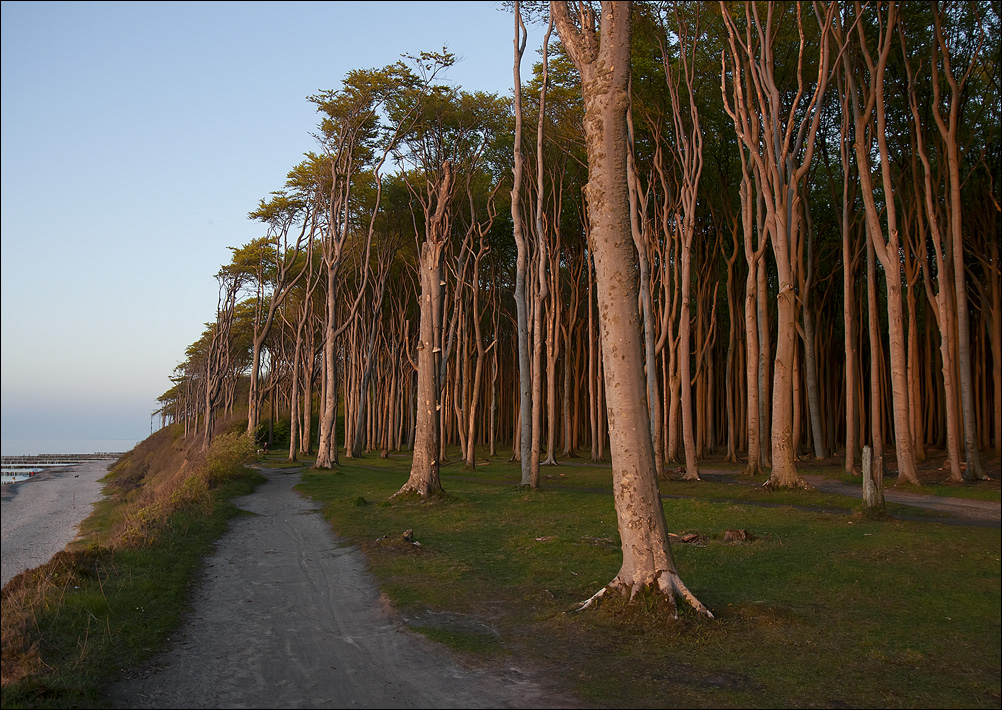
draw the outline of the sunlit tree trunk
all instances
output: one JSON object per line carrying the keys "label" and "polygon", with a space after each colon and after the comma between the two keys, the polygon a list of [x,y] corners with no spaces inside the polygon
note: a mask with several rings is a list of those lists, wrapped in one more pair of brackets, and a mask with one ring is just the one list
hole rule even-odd
{"label": "sunlit tree trunk", "polygon": [[680,580],[672,556],[658,490],[647,408],[634,250],[628,236],[630,228],[629,203],[626,174],[628,83],[630,60],[630,4],[626,2],[602,2],[600,36],[596,15],[589,5],[579,5],[573,18],[566,2],[551,2],[550,9],[564,45],[580,72],[585,109],[585,133],[590,177],[586,189],[591,230],[590,244],[594,252],[605,365],[606,392],[613,461],[613,487],[624,561],[615,579],[592,599],[612,587],[632,596],[650,586],[664,593],[672,603],[678,593],[701,614],[711,615]]}
{"label": "sunlit tree trunk", "polygon": [[[946,197],[950,240],[952,247],[956,314],[958,367],[960,378],[961,403],[967,466],[963,473],[964,479],[970,481],[987,479],[981,464],[977,440],[977,420],[975,416],[968,308],[963,239],[961,186],[963,179],[960,174],[960,152],[958,134],[963,89],[975,65],[974,60],[959,81],[951,67],[952,51],[946,40],[942,24],[944,11],[939,3],[933,3],[933,13],[935,40],[931,65],[934,96],[932,113],[945,146],[949,189]],[[942,115],[939,75],[940,64],[936,55],[938,50],[942,57],[942,72],[950,88],[948,117]]]}
{"label": "sunlit tree trunk", "polygon": [[453,179],[451,164],[446,160],[434,187],[434,206],[426,205],[426,239],[421,247],[420,262],[420,323],[418,349],[417,419],[411,470],[407,481],[395,495],[414,492],[423,499],[440,494],[442,489],[439,473],[440,418],[439,357],[442,350],[441,320],[443,271],[442,266],[444,248],[449,234]]}
{"label": "sunlit tree trunk", "polygon": [[532,432],[531,403],[531,378],[528,335],[528,306],[526,292],[526,276],[528,257],[521,208],[521,194],[524,165],[522,154],[522,126],[523,120],[520,69],[526,41],[526,32],[520,12],[520,4],[515,1],[514,107],[515,117],[513,183],[511,195],[511,213],[517,253],[514,298],[516,306],[517,322],[519,409],[518,416],[520,423],[516,440],[521,464],[521,486],[538,487],[538,479],[533,481],[531,465],[531,442]]}

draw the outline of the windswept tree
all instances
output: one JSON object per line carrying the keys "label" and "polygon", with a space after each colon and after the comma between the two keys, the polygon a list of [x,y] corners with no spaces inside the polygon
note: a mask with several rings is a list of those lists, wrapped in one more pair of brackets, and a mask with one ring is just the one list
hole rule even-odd
{"label": "windswept tree", "polygon": [[[416,89],[421,80],[401,61],[378,70],[353,70],[344,78],[341,89],[324,91],[310,98],[323,117],[316,137],[322,149],[323,156],[307,156],[319,183],[324,188],[318,191],[324,216],[321,225],[323,262],[326,275],[326,302],[323,339],[323,400],[321,404],[320,431],[316,466],[320,468],[331,468],[337,460],[336,423],[339,391],[337,339],[351,321],[339,322],[337,299],[340,275],[348,239],[359,234],[360,228],[354,192],[357,180],[363,171],[371,171],[378,192],[369,214],[369,230],[362,228],[365,238],[371,237],[371,225],[379,208],[382,169],[402,132],[408,130],[413,114],[408,110],[392,112],[391,105],[401,101],[401,96]],[[354,303],[356,309],[364,289],[359,288]],[[392,113],[397,119],[388,125],[384,120]]]}
{"label": "windswept tree", "polygon": [[237,270],[223,268],[216,276],[218,284],[217,316],[215,323],[211,325],[207,332],[209,339],[205,354],[204,379],[204,438],[203,449],[208,449],[212,439],[216,409],[220,403],[224,378],[230,375],[231,343],[231,333],[237,296],[241,288],[242,274]]}
{"label": "windswept tree", "polygon": [[[262,397],[259,386],[262,349],[282,304],[289,293],[306,273],[300,264],[297,269],[297,260],[310,235],[309,230],[314,224],[309,203],[282,192],[276,192],[267,200],[262,199],[257,208],[249,214],[249,218],[267,224],[267,235],[233,252],[233,268],[245,271],[256,287],[255,299],[253,350],[248,401],[248,436],[254,436],[259,423]],[[290,232],[295,233],[298,228],[298,233],[290,242]]]}
{"label": "windswept tree", "polygon": [[[455,218],[453,201],[459,176],[467,178],[479,170],[487,149],[499,131],[500,106],[495,95],[471,93],[441,85],[432,85],[430,79],[439,69],[450,66],[455,59],[448,53],[422,53],[418,60],[424,76],[426,88],[408,99],[415,101],[417,119],[413,128],[401,141],[398,160],[411,168],[404,173],[417,210],[415,225],[423,225],[423,242],[419,232],[414,235],[419,242],[419,326],[417,368],[417,408],[414,451],[410,476],[397,494],[412,492],[425,499],[442,491],[439,470],[444,450],[442,426],[450,414],[440,395],[463,307],[462,300],[474,228],[463,230],[462,243],[454,251],[456,265],[451,312],[447,320],[446,277],[444,262],[452,246]],[[476,217],[471,213],[471,228]]]}

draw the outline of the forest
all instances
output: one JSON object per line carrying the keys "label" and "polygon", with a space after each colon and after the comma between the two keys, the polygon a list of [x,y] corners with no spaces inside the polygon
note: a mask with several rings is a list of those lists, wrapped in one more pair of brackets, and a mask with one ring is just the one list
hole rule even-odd
{"label": "forest", "polygon": [[[737,462],[772,488],[803,487],[797,463],[825,459],[859,475],[867,447],[875,474],[915,487],[922,462],[936,461],[950,483],[996,478],[1002,447],[1002,262],[1000,258],[1000,2],[818,2],[511,3],[503,17],[513,24],[513,91],[506,96],[467,91],[445,81],[456,58],[445,48],[343,76],[338,87],[308,97],[317,109],[316,145],[249,214],[263,236],[236,248],[219,271],[216,318],[187,350],[160,402],[160,417],[210,445],[217,417],[247,408],[247,434],[262,442],[288,441],[288,457],[315,456],[317,469],[335,468],[341,457],[411,455],[411,476],[399,493],[430,497],[442,490],[439,468],[450,459],[471,467],[498,456],[520,461],[523,486],[538,488],[541,468],[573,457],[612,462],[624,552],[650,559],[624,559],[619,585],[655,583],[700,607],[675,574],[659,514],[646,515],[661,478],[698,479],[707,456]],[[625,509],[652,525],[643,543],[626,538]],[[547,28],[542,47],[526,47],[525,22]]]}

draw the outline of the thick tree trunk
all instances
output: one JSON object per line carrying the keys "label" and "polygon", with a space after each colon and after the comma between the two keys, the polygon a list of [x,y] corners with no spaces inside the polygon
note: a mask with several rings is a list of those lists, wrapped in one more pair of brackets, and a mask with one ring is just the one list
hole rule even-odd
{"label": "thick tree trunk", "polygon": [[426,242],[422,246],[420,260],[420,311],[418,351],[417,394],[417,411],[412,466],[408,480],[395,495],[411,492],[425,499],[443,492],[439,474],[440,403],[439,396],[439,348],[438,318],[442,293],[442,245]]}
{"label": "thick tree trunk", "polygon": [[422,245],[419,264],[420,274],[420,323],[418,349],[418,362],[417,405],[414,450],[409,479],[394,496],[413,492],[425,500],[443,492],[439,474],[441,437],[440,414],[445,405],[440,396],[440,358],[444,359],[441,328],[442,316],[443,253],[449,234],[449,221],[453,182],[452,166],[446,160],[434,189],[435,205],[425,204],[427,238]]}
{"label": "thick tree trunk", "polygon": [[[761,364],[758,318],[758,293],[757,276],[762,253],[753,247],[754,233],[752,210],[751,179],[745,169],[741,186],[741,198],[745,256],[748,268],[745,286],[745,333],[746,337],[745,382],[747,393],[747,463],[745,474],[751,476],[763,473],[762,450],[762,429],[760,415],[760,404],[759,369]],[[766,242],[765,236],[760,234],[759,238],[762,243]]]}
{"label": "thick tree trunk", "polygon": [[581,73],[585,113],[585,133],[589,166],[589,181],[586,188],[591,229],[590,242],[595,258],[613,467],[613,486],[624,561],[614,580],[593,599],[610,587],[633,596],[644,588],[655,587],[673,601],[677,592],[700,613],[713,616],[682,583],[672,558],[657,483],[646,400],[643,354],[637,299],[636,263],[628,235],[630,227],[626,175],[626,112],[629,101],[627,85],[630,63],[630,5],[626,2],[603,2],[600,44],[594,14],[588,6],[580,6],[580,30],[576,27],[564,2],[552,2],[550,8],[563,42]]}
{"label": "thick tree trunk", "polygon": [[807,486],[797,473],[793,443],[793,359],[795,355],[796,320],[796,306],[789,248],[791,240],[790,229],[796,226],[787,224],[785,211],[777,210],[774,229],[771,240],[776,257],[779,291],[777,297],[777,340],[774,366],[771,432],[771,447],[772,471],[767,485],[774,487],[802,487]]}

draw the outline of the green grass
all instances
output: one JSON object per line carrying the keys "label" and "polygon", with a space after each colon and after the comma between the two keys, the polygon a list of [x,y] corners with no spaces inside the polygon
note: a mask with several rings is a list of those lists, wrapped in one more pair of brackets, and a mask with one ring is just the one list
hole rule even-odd
{"label": "green grass", "polygon": [[[385,592],[417,630],[479,660],[511,657],[516,663],[544,670],[587,703],[613,707],[784,707],[788,706],[999,707],[1000,697],[1000,537],[997,529],[957,528],[932,523],[865,520],[854,500],[804,491],[771,493],[740,484],[664,482],[664,493],[694,497],[665,499],[664,506],[670,532],[701,534],[700,544],[677,544],[673,550],[684,581],[718,618],[706,622],[685,611],[675,621],[656,597],[627,604],[617,597],[601,603],[597,609],[574,614],[575,607],[616,576],[621,560],[609,468],[581,466],[544,467],[543,491],[520,491],[516,464],[496,460],[469,473],[459,462],[442,468],[446,499],[430,503],[386,501],[408,477],[407,458],[343,460],[337,474],[310,470],[300,488],[321,502],[334,530],[361,547]],[[724,530],[746,529],[755,536],[748,544],[723,542]],[[402,540],[406,529],[412,529],[420,548]]]}
{"label": "green grass", "polygon": [[[760,488],[764,478],[726,482],[661,482],[670,532],[699,534],[698,543],[672,546],[683,579],[717,617],[709,622],[684,610],[676,621],[657,597],[645,596],[628,605],[618,597],[603,599],[596,609],[575,613],[577,606],[614,577],[621,562],[609,467],[578,460],[542,470],[542,491],[519,490],[517,464],[497,459],[468,472],[459,461],[442,467],[447,496],[434,502],[387,500],[407,480],[409,458],[371,456],[343,462],[336,472],[307,471],[301,489],[318,500],[336,532],[364,550],[383,589],[412,628],[483,665],[509,660],[547,675],[586,704],[613,707],[786,707],[791,706],[998,707],[1000,703],[1000,537],[997,529],[959,528],[933,523],[865,520],[856,500],[810,491],[771,492]],[[247,472],[212,489],[211,513],[182,509],[171,516],[150,547],[115,549],[110,531],[121,529],[132,493],[103,502],[85,524],[85,541],[38,571],[48,586],[34,621],[41,665],[17,682],[3,686],[2,707],[103,707],[103,687],[120,668],[133,667],[162,648],[187,611],[189,584],[229,518],[240,513],[227,499],[249,492],[260,477]],[[755,538],[746,544],[723,541],[725,529],[747,529]],[[284,454],[272,452],[265,464],[284,469]],[[5,624],[12,589],[4,589]],[[9,635],[4,625],[5,678]],[[409,528],[420,547],[402,539]]]}

